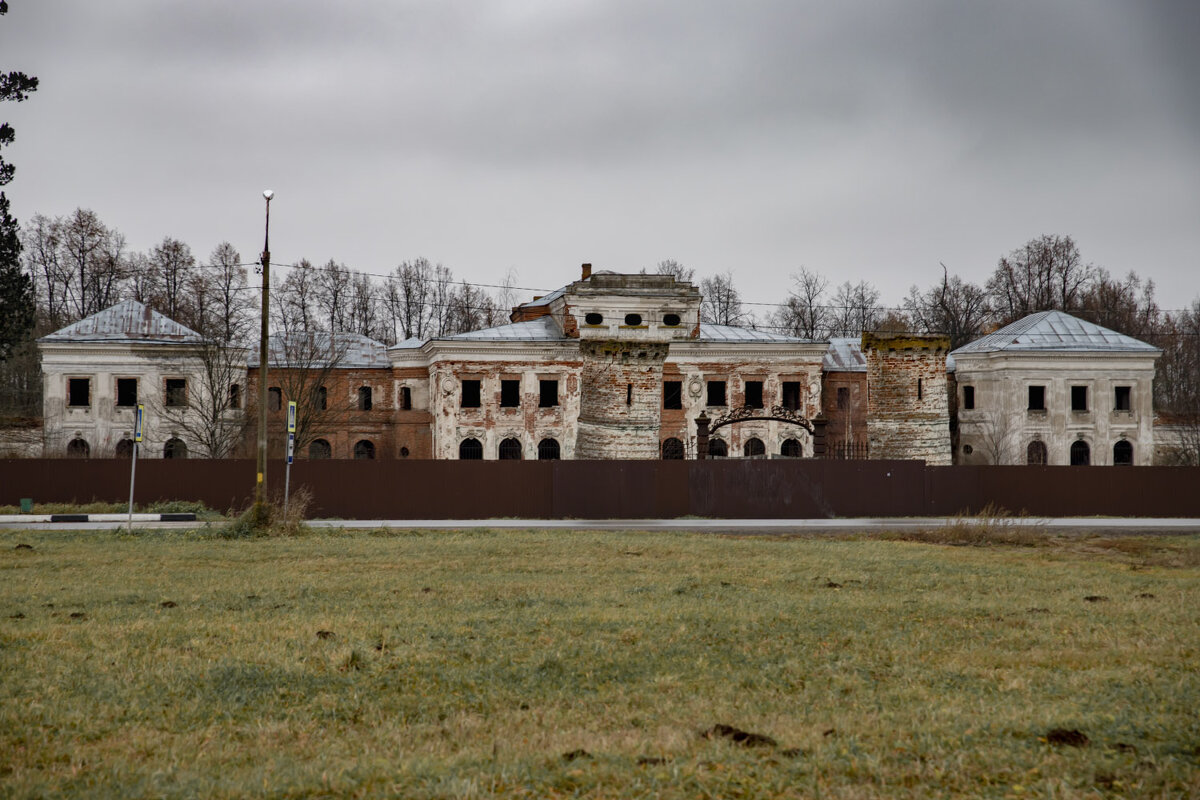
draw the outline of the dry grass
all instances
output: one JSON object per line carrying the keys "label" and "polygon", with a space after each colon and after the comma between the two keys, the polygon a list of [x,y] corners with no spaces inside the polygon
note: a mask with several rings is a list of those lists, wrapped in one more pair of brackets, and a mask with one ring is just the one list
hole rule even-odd
{"label": "dry grass", "polygon": [[[1067,543],[1044,547],[942,548],[908,542],[740,539],[697,535],[487,531],[470,533],[342,534],[226,541],[201,535],[0,533],[0,792],[13,796],[296,797],[322,796],[859,797],[1185,797],[1200,794],[1198,571],[1194,562],[1155,567],[1159,544]],[[745,747],[718,724],[771,738]],[[1196,553],[1196,539],[1173,540],[1175,554]]]}

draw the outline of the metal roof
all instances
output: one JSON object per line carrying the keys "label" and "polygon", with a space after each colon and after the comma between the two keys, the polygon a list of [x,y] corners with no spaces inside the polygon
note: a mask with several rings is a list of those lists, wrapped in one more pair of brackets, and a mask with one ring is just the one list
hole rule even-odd
{"label": "metal roof", "polygon": [[131,299],[119,303],[41,338],[41,342],[128,342],[135,341],[145,343],[186,343],[202,341],[199,334],[141,303]]}
{"label": "metal roof", "polygon": [[849,372],[866,372],[866,362],[861,347],[861,337],[837,337],[830,340],[829,347],[823,359],[823,368],[828,371]]}
{"label": "metal roof", "polygon": [[565,340],[551,316],[544,316],[536,319],[474,331],[466,332],[442,338],[447,340],[490,341],[542,341]]}
{"label": "metal roof", "polygon": [[1134,338],[1057,310],[1051,310],[1032,314],[979,339],[955,350],[953,354],[1004,352],[1160,352],[1158,348]]}
{"label": "metal roof", "polygon": [[742,327],[701,323],[698,341],[704,342],[737,342],[812,343],[812,340],[772,333],[765,331]]}
{"label": "metal roof", "polygon": [[[387,368],[392,365],[386,354],[387,347],[382,343],[362,335],[345,332],[333,334],[332,341],[328,332],[317,332],[312,334],[288,336],[273,333],[269,345],[270,366],[279,368],[300,367],[324,367],[332,360],[335,368]],[[247,366],[256,368],[259,364],[259,351],[257,346],[253,346],[247,356]]]}

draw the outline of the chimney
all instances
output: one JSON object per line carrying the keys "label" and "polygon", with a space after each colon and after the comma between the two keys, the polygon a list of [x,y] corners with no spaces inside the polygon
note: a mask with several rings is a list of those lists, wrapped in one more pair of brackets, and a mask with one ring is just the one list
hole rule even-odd
{"label": "chimney", "polygon": [[585,280],[589,279],[592,273],[592,263],[582,263],[582,276],[581,280]]}

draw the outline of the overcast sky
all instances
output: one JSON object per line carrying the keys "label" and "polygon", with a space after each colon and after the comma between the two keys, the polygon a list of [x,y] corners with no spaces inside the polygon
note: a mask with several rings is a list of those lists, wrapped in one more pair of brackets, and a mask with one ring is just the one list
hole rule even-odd
{"label": "overcast sky", "polygon": [[7,192],[20,219],[90,207],[140,251],[169,235],[189,243],[200,259],[228,239],[251,261],[262,248],[263,189],[272,188],[272,262],[335,260],[378,275],[417,255],[442,262],[468,281],[496,282],[512,267],[522,287],[554,288],[577,278],[580,263],[629,272],[673,257],[705,275],[731,269],[746,300],[779,301],[801,265],[840,281],[874,281],[889,304],[940,277],[939,261],[965,278],[982,283],[1002,255],[1043,233],[1072,235],[1085,259],[1119,274],[1133,270],[1156,281],[1163,307],[1180,308],[1200,293],[1200,1],[1062,0],[839,2],[656,2],[652,0],[347,0],[337,3],[308,0],[12,0],[0,23],[0,67],[38,75],[42,85],[30,101],[0,107],[18,136],[5,155],[19,170]]}

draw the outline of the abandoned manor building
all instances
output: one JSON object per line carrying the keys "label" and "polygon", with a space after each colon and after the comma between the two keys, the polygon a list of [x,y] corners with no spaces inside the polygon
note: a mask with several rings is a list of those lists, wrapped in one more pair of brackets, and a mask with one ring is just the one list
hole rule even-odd
{"label": "abandoned manor building", "polygon": [[[1153,447],[1151,392],[1156,348],[1058,312],[1037,314],[953,352],[945,336],[864,332],[863,337],[813,341],[750,328],[702,323],[699,288],[668,275],[593,272],[585,263],[579,280],[513,308],[508,325],[443,337],[405,340],[391,347],[359,335],[322,333],[274,335],[269,353],[267,402],[272,453],[282,453],[287,403],[297,402],[297,458],[526,459],[679,459],[735,457],[921,459],[934,466],[960,463],[1150,463]],[[130,453],[136,407],[146,407],[142,455],[152,457],[231,457],[248,455],[256,434],[259,368],[257,347],[212,347],[199,334],[130,299],[40,339],[44,387],[43,452],[110,458]]]}

